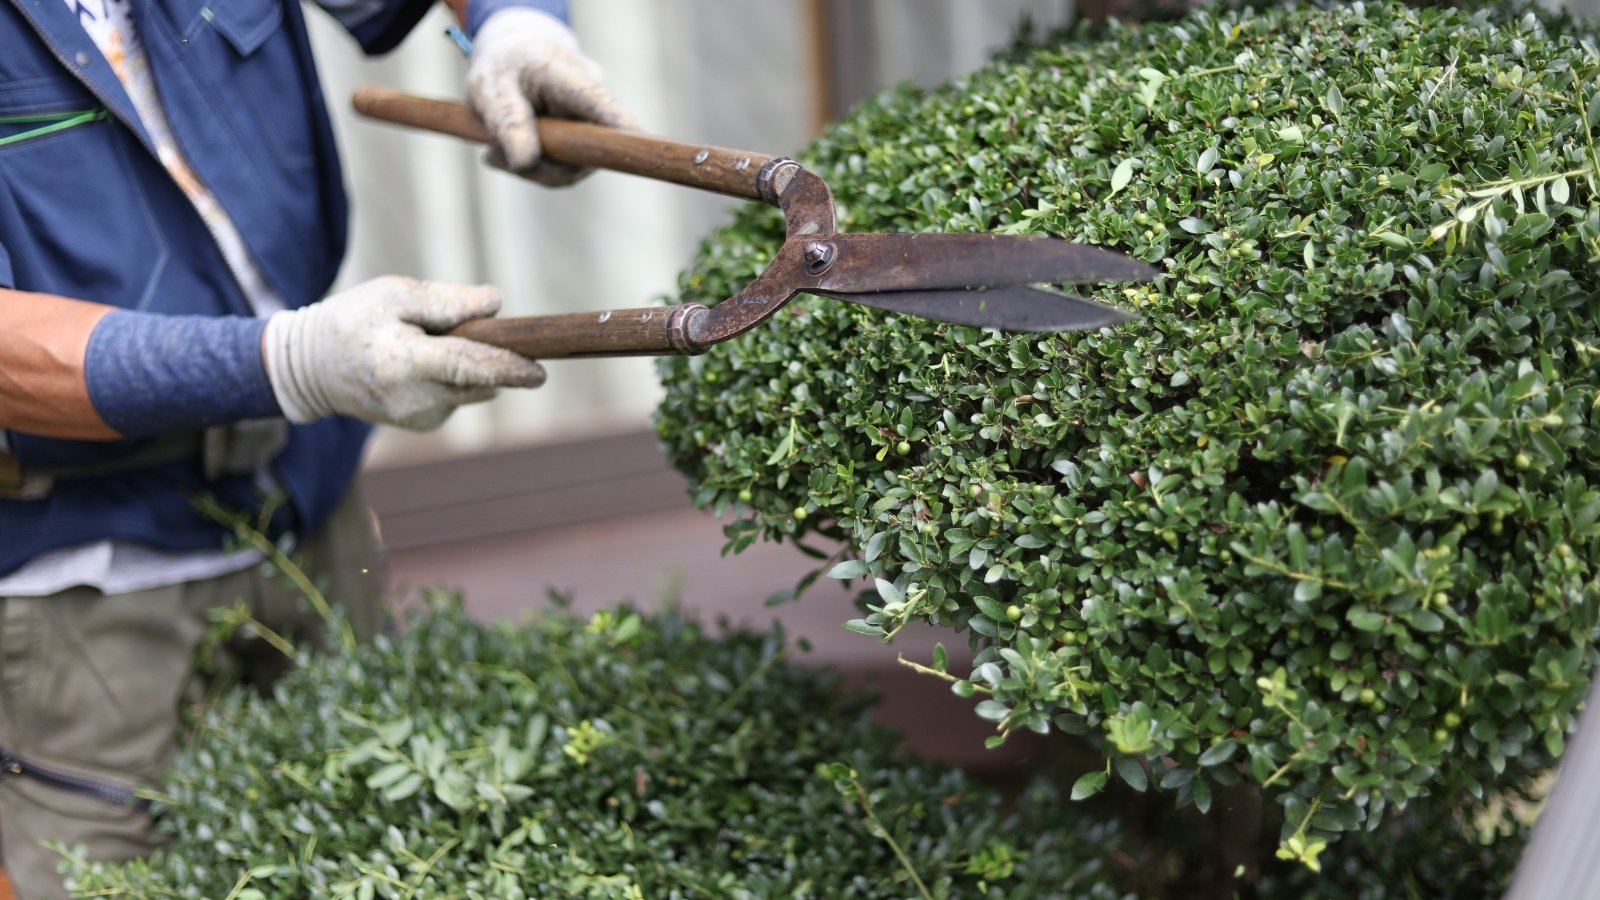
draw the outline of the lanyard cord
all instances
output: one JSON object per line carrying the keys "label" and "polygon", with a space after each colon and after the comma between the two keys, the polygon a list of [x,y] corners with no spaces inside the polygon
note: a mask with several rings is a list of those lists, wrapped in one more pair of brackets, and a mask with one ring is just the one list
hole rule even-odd
{"label": "lanyard cord", "polygon": [[104,107],[90,110],[49,114],[38,114],[4,117],[0,117],[0,125],[38,123],[38,127],[0,138],[0,147],[72,128],[77,126],[107,119],[110,115]]}

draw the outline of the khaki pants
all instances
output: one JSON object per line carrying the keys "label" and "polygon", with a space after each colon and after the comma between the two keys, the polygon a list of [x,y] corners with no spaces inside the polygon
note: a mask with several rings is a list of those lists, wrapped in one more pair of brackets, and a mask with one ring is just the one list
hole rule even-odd
{"label": "khaki pants", "polygon": [[[322,623],[307,603],[264,566],[216,578],[122,595],[104,595],[92,589],[73,589],[45,598],[0,598],[0,745],[45,768],[125,784],[152,784],[173,761],[178,734],[180,702],[204,688],[192,671],[192,657],[209,628],[208,610],[245,601],[254,617],[299,647],[318,638]],[[45,841],[87,845],[91,859],[125,859],[149,854],[160,842],[148,815],[18,776],[0,778],[0,859],[20,900],[51,900],[66,896],[57,867],[59,856],[44,846]],[[358,635],[371,634],[379,614],[372,520],[354,488],[327,526],[299,548],[300,561],[333,602],[342,604]],[[246,679],[263,684],[287,668],[288,659],[261,640],[233,639],[222,651],[242,666]]]}

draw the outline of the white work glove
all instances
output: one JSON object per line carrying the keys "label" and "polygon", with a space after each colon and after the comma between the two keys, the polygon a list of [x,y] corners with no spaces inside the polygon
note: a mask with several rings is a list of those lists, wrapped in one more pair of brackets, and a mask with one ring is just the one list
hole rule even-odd
{"label": "white work glove", "polygon": [[498,10],[489,16],[474,37],[468,75],[467,101],[491,135],[491,146],[485,160],[491,165],[551,187],[573,184],[590,170],[542,160],[535,114],[589,122],[622,129],[638,129],[634,119],[616,103],[602,85],[603,73],[599,65],[582,53],[571,30],[557,18],[542,11],[521,7]]}
{"label": "white work glove", "polygon": [[439,427],[457,406],[491,399],[500,387],[537,387],[546,380],[542,366],[513,352],[463,338],[436,335],[469,320],[496,315],[502,302],[495,287],[455,285],[392,276],[375,279],[301,309],[276,313],[269,319],[262,339],[266,372],[280,406],[290,422],[303,423],[336,413],[421,431]]}

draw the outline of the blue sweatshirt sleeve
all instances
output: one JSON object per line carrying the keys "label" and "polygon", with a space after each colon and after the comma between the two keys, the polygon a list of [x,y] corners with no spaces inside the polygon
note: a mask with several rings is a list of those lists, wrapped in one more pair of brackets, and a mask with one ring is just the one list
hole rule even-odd
{"label": "blue sweatshirt sleeve", "polygon": [[[390,51],[406,37],[437,0],[317,0],[318,4],[355,37],[367,54],[376,55]],[[475,35],[485,20],[494,12],[504,8],[521,7],[536,9],[556,16],[565,22],[569,20],[567,0],[468,0],[466,30],[469,35]]]}
{"label": "blue sweatshirt sleeve", "polygon": [[570,22],[568,3],[564,0],[468,0],[465,30],[469,36],[476,36],[485,21],[494,13],[503,9],[518,7],[535,9],[552,15],[564,22]]}
{"label": "blue sweatshirt sleeve", "polygon": [[267,375],[260,347],[266,320],[246,317],[178,316],[118,310],[101,317],[90,337],[85,356],[85,378],[91,403],[104,421],[126,438],[139,438],[198,430],[244,419],[274,417],[282,414]]}

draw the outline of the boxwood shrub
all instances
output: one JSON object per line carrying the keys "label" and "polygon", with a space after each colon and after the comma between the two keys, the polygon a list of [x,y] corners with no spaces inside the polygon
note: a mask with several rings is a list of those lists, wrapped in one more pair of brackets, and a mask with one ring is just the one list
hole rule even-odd
{"label": "boxwood shrub", "polygon": [[[1312,865],[1334,834],[1378,826],[1387,811],[1421,797],[1484,796],[1558,755],[1595,659],[1600,553],[1600,201],[1597,196],[1600,60],[1595,47],[1528,13],[1360,4],[1196,13],[1176,22],[1054,37],[935,90],[900,89],[868,102],[819,138],[802,156],[836,191],[845,230],[949,230],[1051,235],[1119,249],[1162,269],[1155,284],[1092,290],[1144,317],[1119,329],[1079,335],[1008,335],[903,318],[830,300],[802,299],[749,335],[693,359],[666,359],[658,432],[702,505],[731,512],[730,541],[840,539],[847,549],[831,573],[871,585],[851,629],[883,637],[918,619],[965,631],[980,651],[974,670],[948,673],[942,656],[920,661],[1007,732],[1059,729],[1099,741],[1106,765],[1076,783],[1081,797],[1115,779],[1208,808],[1219,785],[1256,784],[1282,811],[1281,855]],[[776,215],[752,206],[711,239],[681,282],[682,299],[714,304],[759,271],[782,239]]]}
{"label": "boxwood shrub", "polygon": [[453,604],[439,601],[396,636],[314,657],[280,681],[270,696],[239,689],[208,707],[162,789],[159,822],[173,843],[151,860],[92,864],[68,849],[65,864],[74,896],[254,900],[269,898],[732,898],[1123,897],[1100,854],[1123,844],[1114,828],[1095,825],[1035,792],[1003,813],[999,795],[952,770],[900,761],[894,736],[866,724],[866,699],[841,690],[837,677],[796,665],[782,634],[712,634],[675,615],[644,616],[620,607],[585,619],[558,610],[520,626],[488,626],[469,619]]}

